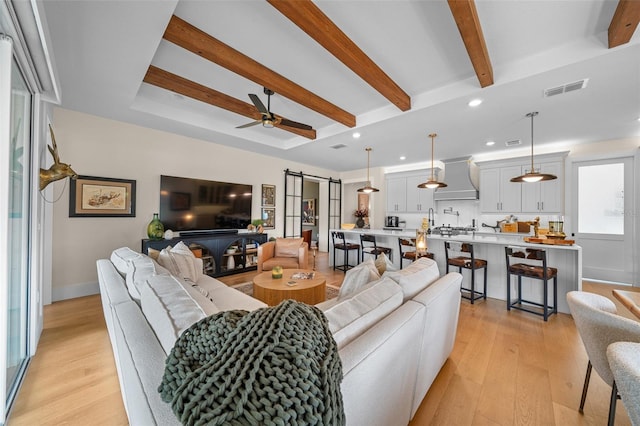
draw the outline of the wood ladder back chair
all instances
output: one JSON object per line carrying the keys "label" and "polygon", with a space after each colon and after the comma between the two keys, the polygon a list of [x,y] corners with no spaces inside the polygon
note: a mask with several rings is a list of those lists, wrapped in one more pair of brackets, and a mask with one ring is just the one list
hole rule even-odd
{"label": "wood ladder back chair", "polygon": [[[449,273],[449,266],[457,267],[460,273],[462,273],[462,269],[466,269],[470,271],[471,279],[471,287],[466,289],[461,282],[461,297],[471,301],[469,302],[473,305],[475,300],[482,298],[486,300],[487,294],[487,261],[475,257],[473,244],[469,243],[463,243],[452,241],[445,241],[446,273]],[[476,290],[475,280],[475,271],[479,269],[484,269],[484,283],[482,292]]]}
{"label": "wood ladder back chair", "polygon": [[[507,275],[507,310],[517,309],[542,316],[546,322],[550,314],[557,314],[557,268],[547,267],[547,261],[546,250],[542,249],[507,246],[505,248]],[[533,279],[541,280],[543,284],[543,298],[542,303],[523,299],[522,290],[522,277]],[[517,283],[517,299],[511,300],[511,276],[515,274],[518,278]],[[548,281],[553,279],[553,306],[549,305],[548,296]],[[527,259],[527,262],[516,263],[517,259]],[[536,306],[542,310],[534,310]]]}
{"label": "wood ladder back chair", "polygon": [[[349,264],[349,252],[352,250],[357,250],[356,264],[360,256],[360,252],[361,246],[356,243],[347,242],[345,236],[343,232],[336,231],[332,231],[331,234],[333,246],[333,260],[334,270],[339,269],[346,273],[347,270],[355,266]],[[336,265],[336,250],[339,250],[343,252],[343,265]]]}
{"label": "wood ladder back chair", "polygon": [[413,262],[421,257],[427,257],[433,259],[434,257],[433,253],[428,252],[422,255],[419,255],[416,250],[416,238],[410,238],[410,239],[398,237],[399,244],[400,264],[400,269],[404,268],[403,267],[403,261],[406,260]]}
{"label": "wood ladder back chair", "polygon": [[379,255],[384,253],[392,261],[392,249],[388,247],[385,247],[377,245],[376,239],[375,235],[362,234],[360,235],[361,247],[361,261],[364,261],[365,254],[373,255],[376,259]]}

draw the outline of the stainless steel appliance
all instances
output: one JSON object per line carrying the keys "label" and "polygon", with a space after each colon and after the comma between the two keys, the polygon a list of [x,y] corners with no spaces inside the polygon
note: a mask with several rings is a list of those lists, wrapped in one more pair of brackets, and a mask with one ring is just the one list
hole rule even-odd
{"label": "stainless steel appliance", "polygon": [[398,216],[387,216],[386,219],[385,224],[386,222],[386,227],[390,227],[397,228],[399,225],[399,220]]}

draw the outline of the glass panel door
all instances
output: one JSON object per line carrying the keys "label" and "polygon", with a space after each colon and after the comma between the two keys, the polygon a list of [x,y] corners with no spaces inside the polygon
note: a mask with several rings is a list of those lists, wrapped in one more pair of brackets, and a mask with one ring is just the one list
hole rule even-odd
{"label": "glass panel door", "polygon": [[8,274],[6,293],[7,307],[6,378],[5,386],[7,398],[7,406],[10,406],[28,359],[28,333],[29,327],[28,296],[29,280],[28,276],[29,262],[30,202],[29,198],[30,178],[30,153],[32,97],[26,82],[14,58],[11,67],[10,146],[1,148],[9,151],[9,168],[7,177],[9,182],[8,207],[7,258]]}
{"label": "glass panel door", "polygon": [[634,190],[632,157],[578,162],[573,164],[573,203],[575,207],[572,221],[575,225],[573,235],[583,251],[583,278],[588,279],[633,284],[634,257],[633,252],[633,220]]}

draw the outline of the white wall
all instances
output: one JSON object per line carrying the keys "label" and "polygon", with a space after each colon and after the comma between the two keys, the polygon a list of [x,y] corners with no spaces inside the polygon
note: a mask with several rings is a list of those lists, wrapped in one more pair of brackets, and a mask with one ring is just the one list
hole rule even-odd
{"label": "white wall", "polygon": [[276,185],[276,229],[268,231],[273,236],[282,236],[284,205],[284,170],[288,168],[322,176],[335,176],[336,172],[211,143],[58,108],[54,110],[54,125],[61,161],[70,163],[78,174],[83,175],[137,180],[136,218],[69,218],[69,180],[54,183],[53,197],[61,196],[53,208],[52,300],[58,300],[98,293],[95,260],[109,256],[114,247],[128,246],[136,250],[141,250],[141,239],[146,237],[146,226],[159,207],[159,187],[161,174],[241,183],[253,185],[253,218],[260,218],[260,190],[263,183]]}

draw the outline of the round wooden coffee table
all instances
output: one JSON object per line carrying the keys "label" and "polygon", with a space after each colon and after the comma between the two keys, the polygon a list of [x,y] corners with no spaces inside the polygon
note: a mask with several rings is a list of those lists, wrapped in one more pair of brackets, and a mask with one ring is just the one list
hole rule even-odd
{"label": "round wooden coffee table", "polygon": [[[284,269],[282,278],[273,280],[271,271],[266,271],[259,274],[253,278],[253,297],[264,302],[270,306],[274,306],[278,304],[283,300],[292,299],[308,304],[313,305],[325,301],[326,297],[326,280],[324,276],[316,271],[304,269]],[[310,279],[296,279],[291,276],[297,273],[314,273],[314,278]]]}

